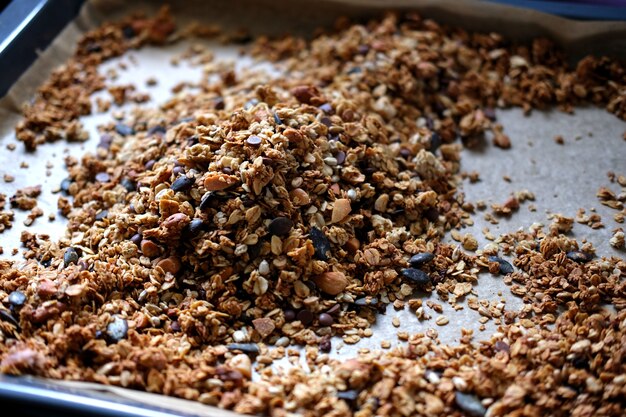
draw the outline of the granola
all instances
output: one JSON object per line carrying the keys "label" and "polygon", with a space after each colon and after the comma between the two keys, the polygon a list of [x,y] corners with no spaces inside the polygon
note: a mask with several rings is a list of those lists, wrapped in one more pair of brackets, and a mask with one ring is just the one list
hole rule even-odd
{"label": "granola", "polygon": [[[308,41],[292,37],[255,40],[252,54],[273,61],[289,76],[273,78],[261,73],[238,74],[198,49],[190,51],[218,81],[206,77],[197,93],[176,96],[159,109],[138,108],[103,127],[98,153],[66,162],[69,174],[57,207],[68,219],[67,234],[58,240],[24,231],[25,264],[0,259],[0,372],[97,382],[185,398],[249,414],[322,416],[425,415],[622,415],[626,383],[622,348],[626,340],[626,261],[616,258],[594,258],[594,248],[565,236],[575,220],[557,214],[548,234],[538,227],[495,238],[492,248],[479,251],[477,238],[459,231],[475,209],[457,190],[461,144],[472,147],[488,131],[498,148],[515,148],[495,119],[493,107],[519,106],[527,110],[555,105],[566,109],[583,102],[601,105],[624,119],[623,67],[608,59],[587,57],[569,72],[561,55],[544,39],[527,46],[510,46],[498,34],[476,34],[444,28],[413,13],[392,15],[361,25],[339,24],[339,31]],[[150,42],[163,43],[176,29],[166,10],[154,18],[132,17],[88,33],[71,61],[45,84],[16,130],[28,150],[55,139],[84,140],[78,117],[91,111],[90,93],[107,87],[95,68],[103,61]],[[442,345],[435,330],[422,333],[397,332],[405,344],[392,350],[390,341],[380,342],[386,352],[365,352],[357,358],[341,361],[329,358],[336,335],[349,345],[371,336],[377,310],[391,303],[399,310],[407,305],[421,321],[436,313],[435,324],[445,327],[451,319],[440,303],[411,298],[415,291],[433,292],[452,305],[465,296],[484,322],[495,320],[500,327],[489,342],[473,343],[471,331],[463,331],[458,345]],[[499,275],[526,304],[518,314],[470,295],[481,271]],[[523,189],[492,210],[506,217],[535,195]],[[309,372],[298,366],[279,373],[269,366],[278,357],[295,362],[301,353],[289,345],[302,345]],[[107,86],[116,103],[146,98],[133,95],[133,86]],[[619,197],[605,187],[597,194],[603,203],[621,210]],[[43,213],[21,194],[10,202],[31,210],[30,220]],[[473,254],[464,253],[459,245],[442,242],[447,232]],[[1,212],[2,227],[10,227],[11,212]],[[623,231],[618,230],[611,243],[623,247]],[[464,175],[477,182],[478,172]]]}

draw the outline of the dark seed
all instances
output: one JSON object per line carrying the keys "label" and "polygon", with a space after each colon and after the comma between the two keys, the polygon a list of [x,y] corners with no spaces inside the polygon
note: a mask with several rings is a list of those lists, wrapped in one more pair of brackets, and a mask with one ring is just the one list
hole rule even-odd
{"label": "dark seed", "polygon": [[321,110],[327,114],[331,114],[334,112],[333,109],[332,105],[328,103],[325,103],[319,106],[320,111]]}
{"label": "dark seed", "polygon": [[126,136],[134,134],[135,132],[133,128],[127,125],[121,123],[117,123],[115,127],[116,132],[122,136]]}
{"label": "dark seed", "polygon": [[330,352],[332,347],[330,338],[324,338],[320,341],[319,346],[319,350],[325,353],[326,353]]}
{"label": "dark seed", "polygon": [[572,359],[572,363],[576,369],[587,369],[589,365],[588,361],[585,357],[577,356]]}
{"label": "dark seed", "polygon": [[345,391],[337,392],[337,398],[340,399],[348,401],[355,401],[358,397],[358,391],[354,390],[349,390]]}
{"label": "dark seed", "polygon": [[313,245],[315,250],[315,254],[318,259],[323,261],[327,261],[328,257],[327,253],[331,250],[331,247],[329,241],[321,230],[312,226],[310,234]]}
{"label": "dark seed", "polygon": [[174,332],[179,332],[181,329],[179,322],[175,320],[170,325],[171,330]]}
{"label": "dark seed", "polygon": [[100,137],[100,141],[98,145],[99,148],[108,149],[109,149],[111,145],[114,137],[109,134],[104,134]]}
{"label": "dark seed", "polygon": [[135,36],[135,32],[132,26],[124,26],[122,29],[122,31],[124,38],[129,39],[134,37]]}
{"label": "dark seed", "polygon": [[66,178],[62,180],[60,186],[61,191],[65,193],[65,194],[69,193],[70,185],[72,184],[72,180],[70,178]]}
{"label": "dark seed", "polygon": [[358,46],[357,50],[359,54],[364,55],[368,53],[370,49],[369,45],[363,44]]}
{"label": "dark seed", "polygon": [[425,285],[431,283],[430,277],[425,272],[415,268],[407,268],[402,270],[402,275],[411,281],[420,285]]}
{"label": "dark seed", "polygon": [[479,399],[474,395],[462,393],[457,391],[455,395],[455,401],[459,408],[468,414],[474,417],[480,417],[485,416],[486,410]]}
{"label": "dark seed", "polygon": [[251,135],[253,136],[248,137],[246,141],[247,143],[248,144],[252,146],[258,146],[262,143],[262,139],[259,137],[255,135]]}
{"label": "dark seed", "polygon": [[312,323],[314,319],[314,317],[313,313],[308,310],[301,310],[297,315],[297,319],[304,325],[306,326]]}
{"label": "dark seed", "polygon": [[257,354],[261,351],[260,350],[257,344],[253,343],[233,343],[226,346],[230,350],[238,350],[248,354]]}
{"label": "dark seed", "polygon": [[282,236],[287,234],[290,232],[294,225],[292,220],[286,217],[277,217],[271,221],[268,227],[268,232],[272,235]]}
{"label": "dark seed", "polygon": [[95,219],[96,221],[100,221],[104,219],[108,216],[108,211],[106,210],[102,210],[96,214]]}
{"label": "dark seed", "polygon": [[114,342],[116,343],[126,338],[128,330],[128,324],[125,319],[118,316],[114,316],[113,321],[107,325],[106,332],[107,336]]}
{"label": "dark seed", "polygon": [[219,97],[214,100],[214,105],[216,110],[223,110],[225,107],[225,103],[223,98],[221,97]]}
{"label": "dark seed", "polygon": [[407,148],[401,148],[399,152],[402,157],[406,159],[408,159],[411,155],[411,151]]}
{"label": "dark seed", "polygon": [[13,306],[21,306],[25,303],[26,299],[26,295],[17,289],[16,291],[11,292],[8,297],[8,302]]}
{"label": "dark seed", "polygon": [[199,143],[199,136],[197,135],[193,135],[187,139],[187,146],[191,147]]}
{"label": "dark seed", "polygon": [[137,191],[136,190],[136,186],[135,182],[130,179],[126,177],[124,177],[120,182],[121,185],[129,192]]}
{"label": "dark seed", "polygon": [[201,220],[203,219],[195,218],[189,223],[188,227],[188,231],[192,236],[196,236],[202,231],[204,227],[204,222]]}
{"label": "dark seed", "polygon": [[346,158],[346,154],[344,151],[340,151],[335,154],[335,159],[337,160],[337,164],[340,165],[341,165],[345,162]]}
{"label": "dark seed", "polygon": [[109,182],[110,180],[110,176],[108,173],[104,172],[100,172],[95,175],[95,180],[102,183]]}
{"label": "dark seed", "polygon": [[66,267],[70,264],[74,263],[74,264],[78,261],[79,257],[78,253],[77,252],[73,247],[68,247],[70,248],[67,248],[64,254],[64,263]]}
{"label": "dark seed", "polygon": [[363,298],[359,298],[354,301],[354,304],[358,306],[374,306],[378,303],[378,299],[374,297],[361,297]]}
{"label": "dark seed", "polygon": [[442,140],[440,136],[437,132],[433,132],[431,135],[430,140],[430,146],[429,148],[430,152],[434,153],[441,145],[442,144]]}
{"label": "dark seed", "polygon": [[185,172],[185,170],[183,166],[175,166],[172,171],[172,173],[176,176],[177,176]]}
{"label": "dark seed", "polygon": [[138,234],[133,235],[130,240],[137,246],[139,247],[143,238],[141,234],[137,233]]}
{"label": "dark seed", "polygon": [[358,67],[354,67],[347,71],[347,74],[355,74],[363,72],[361,68],[357,66]]}
{"label": "dark seed", "polygon": [[19,329],[20,328],[19,323],[13,316],[10,312],[0,309],[0,320],[8,322]]}
{"label": "dark seed", "polygon": [[233,171],[231,167],[223,167],[222,170],[222,172],[229,175],[232,174]]}
{"label": "dark seed", "polygon": [[507,352],[507,354],[510,350],[510,348],[508,344],[502,341],[497,341],[494,346],[495,350],[498,351]]}
{"label": "dark seed", "polygon": [[185,175],[181,175],[174,181],[170,187],[173,191],[179,192],[179,191],[183,192],[189,190],[192,186],[194,184],[195,180],[196,179],[188,177]]}
{"label": "dark seed", "polygon": [[321,121],[321,123],[328,127],[332,126],[332,122],[330,118],[326,117],[322,117],[320,121]]}
{"label": "dark seed", "polygon": [[215,199],[215,194],[212,192],[207,192],[202,198],[198,208],[201,210],[205,210],[209,208],[210,208],[211,204]]}
{"label": "dark seed", "polygon": [[505,275],[515,272],[513,267],[509,262],[502,258],[495,256],[489,256],[489,259],[488,257],[489,262],[497,262],[499,265],[499,270],[500,274]]}
{"label": "dark seed", "polygon": [[333,315],[337,314],[341,309],[341,308],[340,304],[336,304],[327,310],[327,312],[328,314]]}
{"label": "dark seed", "polygon": [[432,222],[436,222],[438,220],[439,216],[439,212],[436,208],[432,207],[429,207],[424,213],[424,215],[428,221]]}
{"label": "dark seed", "polygon": [[273,115],[274,120],[277,125],[282,125],[283,123],[283,122],[279,116],[275,113]]}
{"label": "dark seed", "polygon": [[152,169],[156,162],[155,160],[148,160],[145,165],[145,169],[148,170]]}
{"label": "dark seed", "polygon": [[331,326],[334,322],[334,320],[332,316],[326,313],[321,313],[318,318],[320,326]]}
{"label": "dark seed", "polygon": [[164,126],[158,125],[156,126],[154,126],[148,129],[147,134],[148,136],[157,135],[162,135],[166,133],[166,129]]}
{"label": "dark seed", "polygon": [[495,121],[497,118],[496,113],[494,108],[488,107],[483,109],[483,112],[486,117],[492,121]]}
{"label": "dark seed", "polygon": [[248,110],[253,107],[260,102],[259,101],[259,100],[255,98],[252,99],[245,103],[244,108],[246,110]]}
{"label": "dark seed", "polygon": [[285,310],[283,314],[284,314],[285,320],[288,322],[295,320],[296,316],[296,314],[294,310],[288,309],[289,310]]}
{"label": "dark seed", "polygon": [[573,261],[580,263],[586,263],[592,260],[592,255],[589,254],[581,251],[571,251],[566,254],[567,258]]}
{"label": "dark seed", "polygon": [[434,254],[427,252],[423,252],[412,256],[409,260],[410,265],[415,268],[419,267],[426,263],[430,262],[435,258]]}

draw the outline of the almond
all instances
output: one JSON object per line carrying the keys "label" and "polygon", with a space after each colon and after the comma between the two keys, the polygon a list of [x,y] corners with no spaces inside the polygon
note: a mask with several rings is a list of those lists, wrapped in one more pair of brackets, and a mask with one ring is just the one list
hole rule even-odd
{"label": "almond", "polygon": [[336,295],[342,292],[346,288],[348,284],[348,280],[343,273],[339,272],[329,271],[331,272],[326,272],[316,277],[314,281],[320,289],[322,291],[330,295]]}
{"label": "almond", "polygon": [[343,198],[335,200],[332,212],[331,223],[336,223],[343,220],[347,217],[351,210],[350,200]]}
{"label": "almond", "polygon": [[209,191],[217,191],[225,189],[233,185],[238,182],[238,178],[236,176],[217,173],[210,173],[204,180],[204,184],[205,188]]}
{"label": "almond", "polygon": [[181,264],[179,260],[177,258],[173,257],[169,257],[158,261],[157,266],[162,268],[166,273],[168,272],[172,274],[173,275],[177,273],[180,269],[181,268]]}
{"label": "almond", "polygon": [[275,325],[271,318],[259,318],[251,321],[256,331],[260,334],[262,338],[269,336],[275,330]]}

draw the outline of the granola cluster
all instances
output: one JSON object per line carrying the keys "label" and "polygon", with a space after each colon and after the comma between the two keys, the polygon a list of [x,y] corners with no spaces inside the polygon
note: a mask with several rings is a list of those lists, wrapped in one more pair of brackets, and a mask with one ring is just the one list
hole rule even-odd
{"label": "granola cluster", "polygon": [[[593,259],[594,249],[564,236],[575,220],[557,215],[548,234],[537,228],[500,237],[483,252],[474,237],[456,230],[472,223],[473,206],[458,191],[460,150],[490,130],[496,147],[511,148],[492,108],[518,105],[527,110],[555,105],[569,111],[578,103],[591,102],[625,118],[623,67],[609,59],[585,58],[573,72],[545,39],[529,46],[511,46],[497,34],[470,34],[408,13],[354,26],[340,21],[336,32],[307,41],[290,37],[279,40],[257,39],[252,48],[254,56],[275,61],[283,77],[254,72],[239,74],[219,63],[206,63],[207,75],[195,93],[180,94],[158,109],[137,109],[103,128],[97,153],[67,162],[69,177],[61,186],[60,211],[68,220],[67,235],[57,241],[24,231],[25,262],[0,261],[0,372],[98,382],[182,397],[250,414],[323,416],[424,415],[622,415],[625,390],[626,262],[616,258]],[[90,93],[106,87],[96,68],[101,61],[148,42],[163,43],[175,29],[165,11],[154,19],[134,18],[89,32],[66,68],[52,75],[16,130],[29,149],[49,140],[83,138],[78,117],[91,111]],[[501,326],[489,342],[472,343],[472,332],[464,331],[458,346],[439,344],[436,332],[399,335],[405,346],[344,361],[329,359],[334,335],[351,344],[371,335],[377,311],[388,305],[415,310],[417,319],[428,319],[420,299],[411,298],[415,291],[436,292],[441,300],[454,305],[469,294],[481,271],[501,275],[526,302],[520,313],[468,297],[468,306]],[[525,191],[494,207],[494,214],[508,216],[534,194]],[[298,366],[280,372],[270,365],[284,356],[296,364],[300,352],[295,346],[304,346],[309,372]],[[461,246],[441,242],[449,230]],[[15,204],[28,204],[32,195],[15,196]],[[125,101],[126,90],[113,90],[117,101]],[[498,252],[515,257],[513,264],[498,256]],[[427,307],[441,312],[441,305],[428,301]],[[616,200],[601,189],[603,202]],[[449,318],[440,315],[437,325],[447,325]],[[623,234],[615,233],[616,245],[623,244]]]}

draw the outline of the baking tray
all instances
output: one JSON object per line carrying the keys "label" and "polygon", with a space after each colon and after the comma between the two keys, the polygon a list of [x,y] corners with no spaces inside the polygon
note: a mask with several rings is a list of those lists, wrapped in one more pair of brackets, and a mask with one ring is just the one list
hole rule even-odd
{"label": "baking tray", "polygon": [[[462,170],[481,172],[481,183],[463,186],[467,200],[501,204],[513,191],[529,189],[537,196],[534,213],[523,206],[519,213],[495,226],[486,223],[480,215],[474,216],[475,226],[468,230],[478,238],[481,247],[488,242],[482,238],[481,229],[487,225],[494,236],[539,222],[548,225],[547,212],[558,212],[574,217],[578,208],[595,209],[608,225],[601,232],[575,223],[574,237],[594,242],[599,255],[625,256],[608,245],[613,212],[598,203],[594,195],[599,187],[608,185],[606,174],[609,169],[626,175],[626,148],[622,139],[626,124],[602,109],[584,107],[571,116],[557,111],[535,112],[527,118],[519,108],[496,112],[513,144],[513,150],[505,151],[489,146],[463,153]],[[253,34],[310,33],[318,26],[330,26],[337,16],[348,15],[358,18],[378,16],[386,9],[416,9],[426,16],[472,30],[499,31],[513,39],[527,40],[535,36],[550,36],[576,59],[589,52],[605,53],[624,58],[626,47],[626,26],[619,22],[577,22],[528,10],[484,2],[435,0],[431,1],[396,0],[387,2],[373,0],[279,1],[230,0],[206,2],[201,1],[171,2],[173,13],[181,24],[207,16],[206,23],[219,23],[227,29],[249,28]],[[19,105],[30,97],[52,69],[68,57],[81,34],[106,20],[116,19],[134,10],[155,11],[161,2],[86,1],[79,13],[0,101],[0,174],[11,173],[17,177],[14,183],[0,185],[0,190],[10,196],[16,189],[41,183],[43,192],[38,204],[47,213],[56,212],[56,197],[52,193],[66,174],[61,160],[66,154],[78,156],[95,149],[98,140],[96,125],[112,120],[110,113],[95,114],[82,119],[92,138],[81,144],[60,142],[40,146],[35,153],[27,153],[15,139],[11,129],[19,119]],[[232,416],[236,414],[188,401],[101,385],[23,377],[0,376],[0,402],[20,406],[23,415],[173,416]],[[149,91],[153,100],[145,105],[152,106],[169,98],[171,88],[178,80],[198,77],[202,69],[182,64],[173,72],[168,62],[190,44],[184,42],[177,45],[131,51],[132,61],[126,56],[104,63],[102,71],[115,68],[121,77],[114,84],[134,83],[142,89],[147,78],[155,75],[159,80],[159,87]],[[453,318],[451,325],[438,328],[432,320],[420,322],[408,310],[380,315],[373,329],[374,336],[355,345],[339,346],[331,355],[342,358],[355,357],[362,349],[377,349],[383,339],[396,341],[392,318],[399,317],[404,331],[415,332],[436,329],[444,343],[458,343],[460,327],[474,329],[477,341],[488,338],[496,328],[492,323],[485,331],[478,331],[478,314],[470,308],[455,312],[444,302],[444,313]],[[518,309],[522,302],[511,294],[501,280],[485,275],[473,289],[482,297],[506,302],[508,309]],[[0,235],[6,258],[11,247],[18,247],[23,214],[17,211],[14,228]],[[209,42],[218,59],[232,59],[245,66],[251,63],[237,58],[239,46],[231,47]],[[50,224],[42,217],[29,230],[44,231],[52,236],[61,236],[65,227],[60,219]],[[556,144],[552,139],[557,134],[566,138],[565,146]],[[17,151],[7,153],[4,146],[17,143]],[[31,166],[26,172],[18,166],[25,161]],[[128,69],[121,72],[119,62],[124,62]],[[513,177],[512,183],[502,180],[505,175]]]}

